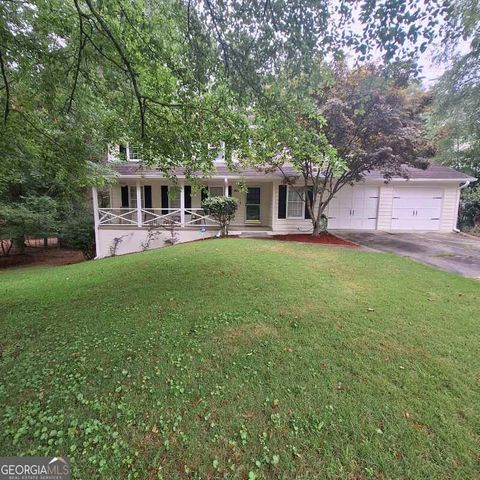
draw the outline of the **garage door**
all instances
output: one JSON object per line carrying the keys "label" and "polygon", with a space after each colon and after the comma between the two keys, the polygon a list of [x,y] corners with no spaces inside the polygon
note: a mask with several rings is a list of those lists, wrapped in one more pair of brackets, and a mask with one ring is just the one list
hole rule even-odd
{"label": "garage door", "polygon": [[438,230],[440,225],[440,221],[443,197],[443,193],[442,189],[415,187],[409,188],[400,188],[394,189],[393,207],[392,214],[392,229],[399,230]]}
{"label": "garage door", "polygon": [[378,187],[360,186],[344,186],[331,201],[329,205],[328,216],[328,227],[332,229],[347,229],[370,230],[376,229],[377,222],[379,191]]}

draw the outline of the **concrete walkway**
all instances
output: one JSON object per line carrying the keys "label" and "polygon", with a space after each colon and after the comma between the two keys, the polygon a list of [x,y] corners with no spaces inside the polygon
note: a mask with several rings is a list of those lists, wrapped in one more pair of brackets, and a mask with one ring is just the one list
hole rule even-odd
{"label": "concrete walkway", "polygon": [[462,234],[453,233],[438,233],[434,232],[422,233],[391,233],[376,231],[359,231],[338,230],[331,232],[340,237],[354,242],[371,249],[392,253],[402,256],[408,257],[428,265],[434,266],[447,271],[457,273],[467,277],[480,279],[480,239]]}

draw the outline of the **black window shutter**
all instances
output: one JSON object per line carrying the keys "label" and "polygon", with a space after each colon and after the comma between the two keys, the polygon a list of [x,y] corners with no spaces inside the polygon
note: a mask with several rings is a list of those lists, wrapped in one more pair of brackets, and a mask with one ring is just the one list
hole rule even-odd
{"label": "black window shutter", "polygon": [[121,188],[121,192],[122,208],[128,208],[129,206],[129,187],[127,186],[122,186]]}
{"label": "black window shutter", "polygon": [[[161,205],[163,209],[168,209],[169,207],[168,188],[168,186],[162,184],[161,189]],[[162,210],[162,214],[164,215],[168,214],[168,210]]]}
{"label": "black window shutter", "polygon": [[191,194],[191,186],[185,186],[184,189],[184,204],[186,209],[191,209],[192,205]]}
{"label": "black window shutter", "polygon": [[[308,187],[307,192],[307,194],[310,200],[310,203],[313,203],[313,191],[313,187]],[[307,204],[305,200],[305,213],[304,218],[307,219],[311,219],[311,216],[309,211],[308,210]],[[313,209],[313,204],[312,205],[312,211]]]}
{"label": "black window shutter", "polygon": [[152,207],[152,189],[150,185],[145,185],[144,188],[144,208],[151,209]]}
{"label": "black window shutter", "polygon": [[208,187],[203,187],[201,191],[201,202],[203,203],[208,197]]}
{"label": "black window shutter", "polygon": [[126,160],[126,149],[125,145],[119,145],[119,151],[120,157],[122,160]]}
{"label": "black window shutter", "polygon": [[232,186],[228,186],[228,196],[231,197],[232,197]]}
{"label": "black window shutter", "polygon": [[287,186],[285,185],[279,185],[278,196],[279,196],[278,201],[278,218],[281,219],[285,219],[286,217],[287,190]]}

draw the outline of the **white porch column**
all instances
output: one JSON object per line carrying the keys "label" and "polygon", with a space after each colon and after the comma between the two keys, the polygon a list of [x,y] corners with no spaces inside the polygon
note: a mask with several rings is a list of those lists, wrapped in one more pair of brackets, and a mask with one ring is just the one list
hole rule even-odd
{"label": "white porch column", "polygon": [[224,179],[224,185],[225,183],[224,190],[224,196],[227,197],[228,197],[228,180],[226,176]]}
{"label": "white porch column", "polygon": [[180,188],[180,199],[181,219],[181,226],[184,227],[185,225],[185,197],[184,193],[185,187],[184,189],[184,184],[182,181]]}
{"label": "white porch column", "polygon": [[137,214],[137,223],[138,227],[142,227],[142,208],[141,187],[140,182],[136,182],[136,194]]}
{"label": "white porch column", "polygon": [[98,199],[98,193],[96,187],[92,187],[92,199],[94,218],[94,226],[95,240],[96,254],[96,258],[99,258],[101,249],[99,242],[99,232],[98,230],[99,226],[99,222]]}
{"label": "white porch column", "polygon": [[272,231],[275,231],[275,222],[277,213],[276,202],[277,197],[278,185],[274,180],[272,183],[271,208],[271,225]]}

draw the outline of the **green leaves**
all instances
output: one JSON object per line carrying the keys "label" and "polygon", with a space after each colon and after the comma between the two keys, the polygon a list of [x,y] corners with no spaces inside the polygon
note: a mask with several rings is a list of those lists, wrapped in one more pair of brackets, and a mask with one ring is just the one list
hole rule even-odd
{"label": "green leaves", "polygon": [[232,197],[207,197],[202,203],[202,208],[206,214],[211,216],[218,221],[221,229],[222,235],[228,234],[228,227],[230,222],[234,217],[238,207],[238,204],[236,199]]}

